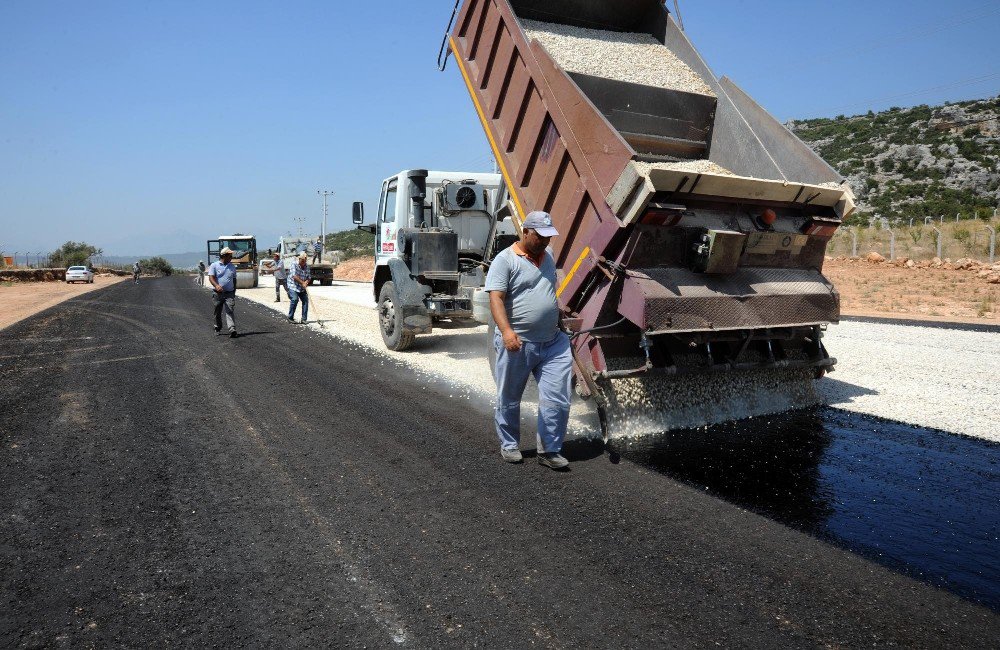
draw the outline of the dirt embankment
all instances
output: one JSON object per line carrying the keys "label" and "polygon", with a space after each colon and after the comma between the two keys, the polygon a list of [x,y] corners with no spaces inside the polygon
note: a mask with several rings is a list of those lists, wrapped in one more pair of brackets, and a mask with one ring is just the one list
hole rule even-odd
{"label": "dirt embankment", "polygon": [[938,259],[917,261],[901,258],[890,262],[876,252],[864,258],[828,258],[824,265],[824,274],[834,283],[841,295],[842,311],[845,315],[874,316],[956,322],[995,323],[1000,317],[1000,264],[988,264],[969,259]]}
{"label": "dirt embankment", "polygon": [[374,272],[375,260],[373,256],[367,256],[350,259],[342,262],[336,267],[334,274],[335,279],[347,281],[359,281],[368,282],[372,280]]}

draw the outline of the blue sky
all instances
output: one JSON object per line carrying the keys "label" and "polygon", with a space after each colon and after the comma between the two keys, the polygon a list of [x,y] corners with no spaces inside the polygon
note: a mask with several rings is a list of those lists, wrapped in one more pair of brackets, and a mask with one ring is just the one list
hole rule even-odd
{"label": "blue sky", "polygon": [[[6,0],[0,4],[0,250],[51,250],[68,239],[89,241],[114,254],[150,254],[202,250],[205,239],[231,231],[253,232],[267,243],[294,227],[293,218],[305,217],[316,232],[323,208],[316,189],[331,189],[329,230],[350,228],[350,201],[376,202],[380,179],[410,166],[485,172],[492,166],[488,147],[454,64],[439,74],[433,64],[453,0],[385,0],[381,2],[87,1]],[[686,32],[718,75],[730,76],[782,121],[1000,94],[1000,2],[899,0],[827,2],[680,1]]]}

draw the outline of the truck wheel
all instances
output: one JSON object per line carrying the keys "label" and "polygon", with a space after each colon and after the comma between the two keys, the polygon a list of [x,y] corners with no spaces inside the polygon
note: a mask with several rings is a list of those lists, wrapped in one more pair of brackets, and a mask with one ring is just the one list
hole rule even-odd
{"label": "truck wheel", "polygon": [[394,351],[402,351],[408,349],[411,345],[415,336],[413,333],[403,329],[403,317],[402,310],[396,307],[399,303],[393,282],[389,281],[383,284],[379,294],[378,308],[379,324],[383,340],[387,348]]}
{"label": "truck wheel", "polygon": [[322,285],[320,286],[331,286],[332,284],[332,280],[321,280],[320,284]]}

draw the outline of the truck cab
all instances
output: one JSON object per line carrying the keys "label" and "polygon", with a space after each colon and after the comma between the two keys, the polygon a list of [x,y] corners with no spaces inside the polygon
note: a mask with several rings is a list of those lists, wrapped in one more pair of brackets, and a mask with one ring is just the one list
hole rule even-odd
{"label": "truck cab", "polygon": [[[375,269],[373,279],[373,293],[378,306],[383,339],[389,349],[400,350],[408,348],[416,334],[429,333],[436,319],[471,319],[473,315],[473,293],[483,285],[491,244],[495,239],[495,213],[505,196],[501,175],[488,173],[448,172],[415,169],[403,171],[383,180],[378,206],[372,223],[361,227],[375,235]],[[360,225],[365,220],[362,203],[354,203],[354,222]]]}
{"label": "truck cab", "polygon": [[[296,262],[297,256],[304,251],[312,260],[313,255],[313,244],[318,237],[298,237],[284,236],[279,239],[278,249],[284,268],[290,271]],[[330,286],[333,282],[336,263],[332,262],[321,261],[317,263],[310,263],[312,283],[318,282],[323,286]]]}

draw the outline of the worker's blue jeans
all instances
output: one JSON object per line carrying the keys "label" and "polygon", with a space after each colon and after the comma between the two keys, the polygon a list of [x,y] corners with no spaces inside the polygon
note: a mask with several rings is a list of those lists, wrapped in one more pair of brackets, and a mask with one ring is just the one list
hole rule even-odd
{"label": "worker's blue jeans", "polygon": [[497,329],[494,340],[497,356],[495,375],[497,387],[497,402],[495,412],[496,430],[502,449],[518,449],[520,436],[520,403],[529,375],[534,375],[539,391],[538,414],[538,452],[560,452],[567,428],[570,406],[572,371],[572,355],[568,336],[561,331],[548,343],[534,343],[523,341],[521,349],[515,352],[508,351],[504,346],[501,333]]}
{"label": "worker's blue jeans", "polygon": [[288,319],[293,319],[298,304],[301,299],[302,303],[301,318],[301,322],[306,322],[308,318],[308,309],[309,303],[307,291],[298,290],[296,291],[289,291],[290,306],[288,314]]}

